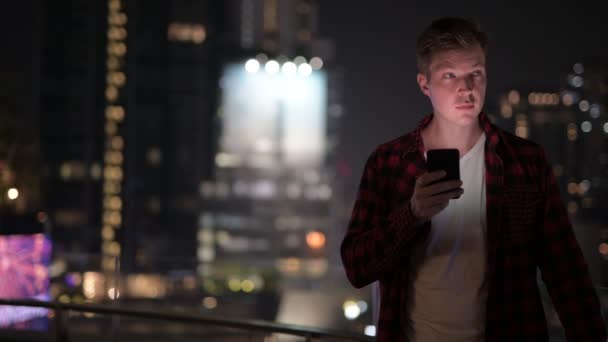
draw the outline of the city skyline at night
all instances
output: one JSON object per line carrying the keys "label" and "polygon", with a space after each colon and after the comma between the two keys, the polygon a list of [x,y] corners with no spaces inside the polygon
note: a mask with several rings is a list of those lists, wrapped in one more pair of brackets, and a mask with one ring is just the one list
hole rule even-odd
{"label": "city skyline at night", "polygon": [[[608,29],[598,8],[587,0],[576,5],[539,8],[486,4],[468,8],[455,4],[411,4],[383,1],[361,8],[343,0],[165,0],[153,2],[142,0],[69,1],[61,3],[27,2],[16,4],[0,18],[7,40],[7,53],[0,55],[0,79],[6,92],[0,96],[0,265],[8,275],[1,290],[13,297],[20,295],[18,284],[33,277],[44,295],[28,293],[22,296],[75,304],[131,305],[151,310],[168,308],[196,313],[338,329],[364,335],[375,335],[373,286],[355,290],[348,282],[341,263],[340,248],[367,156],[375,147],[410,130],[433,108],[416,83],[415,39],[431,20],[447,14],[475,19],[489,35],[488,88],[484,109],[497,126],[544,147],[596,286],[608,285],[608,206],[603,199],[608,193],[608,46],[603,41]],[[8,245],[3,235],[16,236],[29,233],[33,240]],[[33,314],[53,319],[53,313],[33,310]],[[19,259],[21,253],[37,260]],[[101,318],[82,314],[79,318]]]}

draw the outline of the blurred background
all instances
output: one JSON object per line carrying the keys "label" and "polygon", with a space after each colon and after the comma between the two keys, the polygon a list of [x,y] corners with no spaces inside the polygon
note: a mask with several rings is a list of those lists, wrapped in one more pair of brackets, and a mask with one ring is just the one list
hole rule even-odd
{"label": "blurred background", "polygon": [[[598,4],[586,0],[564,5],[553,3],[531,5],[474,3],[413,4],[383,0],[358,5],[342,0],[89,0],[8,2],[0,15],[3,48],[0,54],[0,297],[136,308],[153,312],[177,312],[293,324],[374,337],[375,288],[354,289],[346,280],[338,250],[346,228],[364,162],[374,147],[412,129],[432,108],[416,86],[415,41],[430,21],[446,14],[475,19],[490,36],[486,111],[498,126],[541,144],[546,149],[602,302],[606,296],[608,239],[608,159],[608,28]],[[122,319],[94,313],[70,312],[66,319],[72,336],[148,336],[161,333],[165,341],[209,333],[203,329],[194,333],[181,324]],[[5,334],[52,330],[57,312],[38,308],[0,306],[0,339]],[[547,317],[556,342],[561,338],[558,319],[547,300]]]}

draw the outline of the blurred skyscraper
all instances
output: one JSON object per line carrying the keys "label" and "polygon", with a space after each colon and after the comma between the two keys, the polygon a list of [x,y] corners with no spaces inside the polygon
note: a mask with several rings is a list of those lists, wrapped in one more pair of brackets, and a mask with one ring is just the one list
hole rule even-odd
{"label": "blurred skyscraper", "polygon": [[[219,296],[221,303],[241,295],[241,304],[257,298],[265,309],[261,317],[292,323],[337,327],[347,323],[342,311],[344,301],[352,297],[339,260],[339,244],[346,226],[346,207],[341,177],[348,174],[347,166],[339,161],[340,125],[343,116],[341,71],[335,63],[333,43],[320,35],[318,28],[318,3],[308,0],[235,0],[224,2],[225,24],[221,37],[222,48],[216,123],[216,145],[213,174],[200,183],[201,207],[198,236],[198,273],[205,291],[212,296]],[[243,306],[240,315],[247,315]]]}
{"label": "blurred skyscraper", "polygon": [[[193,258],[196,248],[193,237],[196,233],[199,179],[210,172],[209,162],[213,145],[211,121],[217,81],[211,53],[212,37],[207,36],[217,18],[209,1],[158,1],[154,2],[110,0],[103,2],[72,0],[58,5],[44,4],[41,102],[40,109],[46,204],[53,223],[53,237],[66,252],[102,253],[110,257],[121,256],[126,270],[150,267],[156,257],[167,259]],[[114,265],[106,261],[104,269],[113,269]]]}
{"label": "blurred skyscraper", "polygon": [[247,259],[248,263],[231,276],[242,277],[252,272],[279,275],[304,285],[328,273],[329,259],[336,256],[336,241],[339,235],[336,204],[341,194],[336,177],[336,155],[342,111],[339,72],[333,67],[333,45],[318,35],[318,10],[314,1],[240,0],[225,2],[226,24],[223,42],[226,52],[223,56],[217,117],[217,145],[213,175],[200,184],[203,208],[199,219],[198,250],[200,275],[225,274],[224,270]]}
{"label": "blurred skyscraper", "polygon": [[123,134],[125,143],[124,215],[123,233],[124,263],[125,270],[162,272],[175,268],[195,269],[196,233],[199,205],[198,187],[200,180],[210,174],[214,143],[212,127],[217,85],[217,35],[218,19],[221,8],[209,1],[131,1],[127,2],[126,12],[129,16],[127,46],[126,73],[128,77],[126,89],[126,111]]}
{"label": "blurred skyscraper", "polygon": [[52,236],[57,253],[99,253],[101,238],[101,205],[102,201],[101,182],[103,171],[103,102],[105,34],[104,26],[107,3],[73,0],[55,4],[42,2],[41,56],[40,125],[44,205],[47,209],[52,225]]}

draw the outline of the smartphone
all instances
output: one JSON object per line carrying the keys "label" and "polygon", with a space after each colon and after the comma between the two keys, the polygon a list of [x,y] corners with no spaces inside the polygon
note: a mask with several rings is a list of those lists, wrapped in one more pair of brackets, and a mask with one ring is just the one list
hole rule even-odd
{"label": "smartphone", "polygon": [[443,170],[446,172],[446,176],[430,184],[434,184],[442,181],[453,180],[460,180],[459,158],[460,160],[458,149],[432,149],[427,151],[427,166],[428,172]]}

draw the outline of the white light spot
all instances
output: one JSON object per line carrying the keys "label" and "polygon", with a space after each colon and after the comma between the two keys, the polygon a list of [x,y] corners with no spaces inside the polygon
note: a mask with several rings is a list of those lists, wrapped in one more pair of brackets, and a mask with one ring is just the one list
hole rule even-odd
{"label": "white light spot", "polygon": [[323,66],[323,61],[321,58],[317,57],[313,57],[310,61],[310,64],[313,70],[320,70]]}
{"label": "white light spot", "polygon": [[112,300],[118,299],[120,295],[120,291],[117,289],[113,287],[109,288],[107,293],[108,297]]}
{"label": "white light spot", "polygon": [[344,305],[343,309],[345,317],[349,320],[353,320],[359,317],[361,313],[360,309],[355,302],[349,301],[347,301]]}
{"label": "white light spot", "polygon": [[272,75],[276,74],[279,72],[280,68],[280,66],[278,62],[274,60],[271,60],[265,64],[265,68],[266,72]]}
{"label": "white light spot", "polygon": [[297,70],[297,67],[295,63],[291,62],[286,62],[282,67],[282,71],[285,75],[289,75],[290,76],[296,74]]}
{"label": "white light spot", "polygon": [[312,71],[312,67],[308,64],[307,63],[303,63],[298,66],[298,73],[301,75],[306,77],[311,75]]}
{"label": "white light spot", "polygon": [[10,200],[14,200],[18,198],[19,196],[19,191],[15,188],[11,188],[7,191],[7,195]]}
{"label": "white light spot", "polygon": [[247,72],[251,73],[255,73],[259,71],[260,67],[260,63],[255,59],[249,59],[245,64],[245,68]]}
{"label": "white light spot", "polygon": [[591,122],[587,121],[585,121],[581,123],[581,130],[586,133],[588,133],[592,130],[592,126]]}
{"label": "white light spot", "polygon": [[591,186],[591,182],[588,180],[586,179],[582,181],[581,182],[579,185],[579,194],[583,195],[584,194],[588,192]]}
{"label": "white light spot", "polygon": [[268,60],[268,56],[266,54],[262,53],[261,53],[256,56],[256,60],[261,64],[263,64],[267,62]]}
{"label": "white light spot", "polygon": [[302,57],[303,56],[298,56],[294,59],[294,63],[297,65],[299,65],[307,62],[306,58]]}

